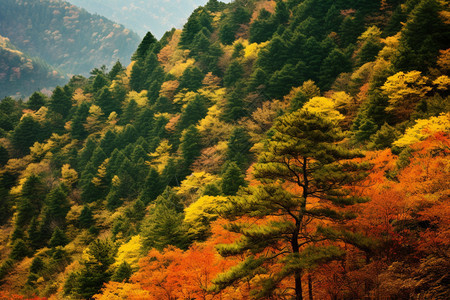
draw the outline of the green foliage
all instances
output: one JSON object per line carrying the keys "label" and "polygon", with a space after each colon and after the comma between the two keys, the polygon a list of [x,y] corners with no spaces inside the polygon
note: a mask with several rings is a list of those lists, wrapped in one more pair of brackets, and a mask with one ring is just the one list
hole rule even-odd
{"label": "green foliage", "polygon": [[13,245],[12,248],[12,250],[9,257],[14,260],[20,260],[24,258],[29,255],[30,252],[25,242],[21,239],[17,239]]}
{"label": "green foliage", "polygon": [[201,70],[196,67],[188,67],[183,73],[180,79],[180,82],[179,89],[186,89],[190,91],[195,91],[199,89],[202,85],[202,81],[204,77],[204,75],[201,71]]}
{"label": "green foliage", "polygon": [[49,214],[49,218],[54,222],[59,225],[63,225],[65,222],[65,218],[70,209],[70,204],[67,198],[67,192],[64,186],[60,185],[51,190],[47,195],[45,199],[45,204],[47,208],[47,213]]}
{"label": "green foliage", "polygon": [[228,146],[226,156],[227,161],[233,162],[237,163],[235,164],[242,169],[245,169],[249,164],[251,160],[252,156],[250,152],[252,145],[250,140],[250,136],[243,127],[236,127],[232,132],[230,138],[228,142]]}
{"label": "green foliage", "polygon": [[181,248],[185,248],[186,242],[185,232],[182,226],[184,217],[183,210],[179,197],[168,187],[161,196],[157,197],[155,206],[148,217],[144,218],[141,234],[144,241],[144,245],[146,249],[150,249],[153,247],[160,250],[164,249],[166,246],[171,245]]}
{"label": "green foliage", "polygon": [[192,125],[196,125],[198,121],[199,121],[205,117],[207,113],[207,109],[206,105],[205,100],[202,96],[196,95],[192,100],[188,102],[186,106],[183,110],[177,127],[181,130],[185,129]]}
{"label": "green foliage", "polygon": [[45,106],[47,102],[47,97],[43,94],[39,92],[34,92],[30,97],[27,103],[27,106],[29,109],[37,111],[38,110],[43,106]]}
{"label": "green foliage", "polygon": [[64,118],[67,116],[72,106],[71,96],[72,96],[70,91],[68,89],[66,85],[64,88],[60,87],[56,87],[56,88],[53,92],[53,93],[49,102],[49,108],[53,111],[59,114]]}
{"label": "green foliage", "polygon": [[123,261],[116,270],[111,278],[112,281],[121,282],[125,281],[127,283],[132,274],[132,270],[130,265],[125,261]]}
{"label": "green foliage", "polygon": [[53,248],[60,246],[64,247],[68,242],[68,239],[66,235],[63,230],[62,230],[58,227],[56,227],[49,242],[49,246]]}
{"label": "green foliage", "polygon": [[41,142],[44,138],[40,123],[30,116],[25,116],[15,128],[11,136],[11,141],[14,147],[20,155],[25,155],[30,152],[29,147],[33,146],[34,142]]}
{"label": "green foliage", "polygon": [[110,266],[114,263],[117,250],[115,245],[109,240],[101,240],[97,239],[89,245],[86,251],[86,254],[84,258],[81,262],[82,267],[80,271],[68,276],[64,288],[65,295],[71,294],[78,297],[85,298],[90,298],[95,294],[99,292],[105,282],[107,282],[111,279],[112,273]]}
{"label": "green foliage", "polygon": [[241,186],[245,186],[246,183],[243,175],[241,170],[235,162],[231,162],[226,165],[222,176],[221,187],[222,193],[229,196],[231,195],[235,195]]}
{"label": "green foliage", "polygon": [[133,54],[132,59],[135,60],[142,60],[146,57],[148,52],[151,48],[157,41],[155,37],[149,32],[147,32],[147,33],[140,44],[139,45],[135,53]]}
{"label": "green foliage", "polygon": [[161,179],[161,177],[156,169],[152,167],[151,166],[147,176],[145,180],[144,186],[141,193],[139,197],[139,201],[142,201],[145,205],[153,201],[162,193],[165,186]]}
{"label": "green foliage", "polygon": [[227,87],[231,87],[241,80],[241,78],[244,72],[243,68],[240,63],[236,60],[234,60],[229,66],[226,71],[223,80],[224,85]]}
{"label": "green foliage", "polygon": [[78,219],[80,227],[83,228],[88,228],[92,226],[94,222],[93,217],[93,215],[91,210],[88,205],[84,205],[82,210]]}
{"label": "green foliage", "polygon": [[195,159],[199,157],[201,152],[200,134],[198,130],[195,126],[192,125],[186,129],[183,133],[180,146],[184,166],[187,170],[195,160]]}
{"label": "green foliage", "polygon": [[422,0],[414,9],[408,19],[401,33],[400,43],[397,56],[394,61],[395,68],[399,71],[417,70],[427,72],[430,67],[435,67],[438,50],[448,48],[446,43],[450,38],[450,33],[449,24],[445,23],[439,14],[441,10],[441,5],[439,1],[435,0]]}
{"label": "green foliage", "polygon": [[[352,196],[343,186],[363,179],[365,166],[343,161],[360,155],[335,144],[344,138],[335,121],[301,110],[280,117],[273,127],[274,133],[270,138],[264,151],[260,154],[259,161],[254,167],[253,176],[259,180],[262,184],[231,200],[230,206],[224,209],[225,215],[231,219],[240,216],[262,218],[266,216],[291,216],[268,221],[261,226],[242,221],[228,229],[240,233],[242,237],[235,243],[219,246],[218,251],[223,256],[240,255],[248,252],[259,255],[258,261],[247,254],[248,259],[215,280],[218,287],[222,288],[244,278],[253,278],[256,274],[255,269],[270,261],[283,264],[282,270],[269,275],[261,281],[263,295],[270,296],[285,277],[293,276],[295,280],[294,286],[297,299],[301,299],[301,277],[303,270],[321,262],[331,260],[338,257],[336,247],[330,253],[326,247],[319,247],[314,252],[322,253],[316,257],[309,252],[309,248],[300,248],[300,244],[308,246],[317,234],[307,230],[310,218],[319,219],[325,218],[331,222],[344,220],[347,216],[335,208],[342,207],[364,201],[364,199]],[[288,241],[290,246],[289,253],[285,258],[277,259],[276,253],[271,253],[270,248],[282,240]],[[329,209],[315,209],[307,206],[313,196],[322,199],[331,205]],[[301,194],[293,194],[284,189],[282,182],[289,182],[301,188]]]}

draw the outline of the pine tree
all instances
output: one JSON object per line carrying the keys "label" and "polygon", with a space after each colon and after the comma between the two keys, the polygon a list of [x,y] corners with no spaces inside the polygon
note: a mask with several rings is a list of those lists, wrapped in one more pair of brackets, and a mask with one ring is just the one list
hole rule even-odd
{"label": "pine tree", "polygon": [[27,106],[29,109],[37,111],[38,110],[43,106],[45,106],[47,101],[47,97],[43,94],[39,92],[34,92],[30,97],[27,103]]}
{"label": "pine tree", "polygon": [[49,103],[49,108],[53,111],[62,115],[64,119],[68,114],[72,106],[71,95],[68,95],[68,91],[64,88],[62,88],[58,86],[58,87],[54,90]]}
{"label": "pine tree", "polygon": [[29,250],[25,242],[21,239],[17,239],[14,244],[12,248],[12,250],[10,254],[10,258],[14,260],[20,260],[29,255]]}
{"label": "pine tree", "polygon": [[393,62],[394,66],[397,71],[401,71],[418,70],[423,72],[427,72],[432,68],[436,66],[436,59],[439,50],[448,48],[448,41],[450,38],[450,25],[444,22],[440,14],[442,8],[438,0],[422,0],[414,9],[408,19],[401,33],[400,43],[397,56]]}
{"label": "pine tree", "polygon": [[114,65],[111,70],[108,74],[108,76],[110,80],[114,80],[119,74],[125,71],[125,69],[121,63],[119,62],[121,61],[117,61]]}
{"label": "pine tree", "polygon": [[38,274],[43,270],[45,266],[43,260],[38,256],[36,256],[32,261],[30,268],[30,273]]}
{"label": "pine tree", "polygon": [[92,85],[92,89],[93,93],[96,93],[105,87],[108,87],[109,85],[109,81],[107,77],[102,73],[101,73],[96,76],[95,77]]}
{"label": "pine tree", "polygon": [[158,172],[155,168],[152,167],[151,166],[147,176],[145,180],[144,186],[140,195],[139,200],[143,202],[145,204],[147,204],[153,201],[163,192],[164,186],[163,182],[161,182],[161,178]]}
{"label": "pine tree", "polygon": [[27,115],[22,118],[20,122],[15,128],[11,136],[11,141],[14,147],[20,155],[25,155],[29,153],[29,148],[37,141],[41,142],[43,138],[42,137],[41,126],[39,122],[33,119],[33,117]]}
{"label": "pine tree", "polygon": [[[325,226],[314,228],[309,225],[311,220],[324,218],[330,221],[342,221],[352,217],[339,209],[365,200],[354,196],[344,187],[356,183],[364,177],[363,166],[346,160],[361,155],[347,150],[338,144],[344,137],[334,121],[303,111],[297,111],[280,117],[273,128],[273,135],[269,140],[266,149],[261,153],[258,164],[254,166],[253,176],[260,181],[261,185],[250,189],[240,197],[232,198],[230,207],[225,210],[225,215],[232,219],[238,216],[249,216],[258,218],[283,216],[276,219],[270,219],[267,223],[255,225],[247,223],[233,224],[232,230],[240,233],[242,236],[237,243],[219,246],[218,251],[225,256],[252,253],[244,262],[216,278],[215,282],[218,287],[225,287],[231,283],[245,278],[249,280],[257,274],[256,269],[263,270],[272,264],[278,264],[279,268],[259,278],[261,286],[256,292],[256,297],[270,297],[283,279],[292,278],[294,283],[291,287],[294,292],[293,299],[303,299],[302,282],[303,269],[315,264],[335,259],[343,254],[343,250],[334,245],[326,246],[314,245],[313,241],[327,239],[332,231]],[[329,205],[322,207],[309,206],[313,198],[320,198]],[[301,189],[299,194],[291,193],[283,187],[289,183]],[[283,255],[276,251],[281,242],[288,253]],[[349,232],[347,236],[356,237]]]}
{"label": "pine tree", "polygon": [[200,141],[200,134],[197,128],[193,125],[189,126],[183,133],[180,143],[180,147],[183,160],[184,167],[187,173],[190,167],[195,160],[200,156],[202,147]]}
{"label": "pine tree", "polygon": [[38,249],[39,247],[42,243],[38,228],[38,222],[36,217],[33,217],[33,218],[30,223],[29,227],[27,231],[28,241],[30,247],[34,250]]}
{"label": "pine tree", "polygon": [[236,60],[234,60],[229,66],[227,69],[223,78],[223,82],[226,87],[231,87],[238,82],[239,82],[244,72],[243,68],[240,63]]}
{"label": "pine tree", "polygon": [[241,170],[235,162],[232,162],[227,164],[223,173],[222,178],[221,185],[221,189],[223,194],[228,196],[235,195],[241,186],[244,186],[246,182],[245,183],[244,177]]}
{"label": "pine tree", "polygon": [[126,281],[127,283],[132,274],[132,270],[130,265],[125,261],[121,264],[120,264],[111,278],[112,281],[121,282]]}
{"label": "pine tree", "polygon": [[84,205],[82,210],[78,219],[80,227],[83,228],[87,228],[91,227],[94,223],[93,216],[91,209],[86,205]]}
{"label": "pine tree", "polygon": [[132,56],[132,60],[142,60],[146,57],[148,52],[157,41],[155,37],[149,32],[147,32],[147,33],[140,44],[139,45],[136,51]]}
{"label": "pine tree", "polygon": [[247,115],[247,111],[245,107],[245,104],[243,100],[244,95],[243,94],[242,87],[238,86],[236,90],[233,91],[227,100],[224,111],[223,116],[223,117],[226,121],[231,122],[236,121],[243,117]]}
{"label": "pine tree", "polygon": [[227,161],[235,162],[239,168],[243,169],[247,167],[251,159],[251,155],[250,151],[252,144],[250,140],[250,136],[243,127],[236,127],[232,132],[228,142],[228,146],[226,156]]}
{"label": "pine tree", "polygon": [[157,198],[155,207],[152,212],[143,222],[142,235],[146,249],[150,249],[153,247],[160,250],[164,249],[166,246],[171,245],[181,248],[185,248],[185,237],[186,235],[182,226],[184,217],[183,212],[183,207],[178,196],[169,187]]}
{"label": "pine tree", "polygon": [[105,154],[108,158],[117,147],[117,137],[114,131],[110,130],[108,130],[105,134],[100,141],[100,147],[103,151]]}
{"label": "pine tree", "polygon": [[[77,297],[85,299],[90,299],[91,297],[99,292],[105,282],[107,282],[111,279],[112,273],[110,266],[114,263],[117,249],[113,242],[109,240],[96,240],[90,244],[86,252],[87,254],[86,258],[81,263],[82,267],[80,271],[72,276],[67,277],[65,287],[66,292],[71,292]],[[71,284],[67,284],[70,279]]]}
{"label": "pine tree", "polygon": [[64,187],[60,185],[51,190],[47,195],[45,201],[48,212],[52,221],[59,225],[63,225],[65,221],[65,218],[70,209],[70,204],[67,198],[67,193]]}
{"label": "pine tree", "polygon": [[106,86],[101,89],[100,89],[95,98],[98,105],[106,116],[109,116],[111,112],[115,111],[116,112],[120,112],[120,102],[115,98],[113,96],[111,92],[107,86]]}
{"label": "pine tree", "polygon": [[198,121],[199,121],[205,117],[207,113],[207,109],[206,107],[205,100],[201,95],[196,95],[194,99],[189,102],[184,109],[181,115],[179,122],[177,126],[180,131],[192,125],[196,125]]}
{"label": "pine tree", "polygon": [[50,240],[49,245],[51,248],[55,248],[59,246],[63,247],[68,243],[68,239],[65,233],[58,227],[56,227],[54,231]]}
{"label": "pine tree", "polygon": [[188,67],[183,73],[180,79],[180,82],[179,89],[186,89],[190,91],[196,91],[200,88],[202,87],[202,81],[204,77],[204,74],[196,67]]}

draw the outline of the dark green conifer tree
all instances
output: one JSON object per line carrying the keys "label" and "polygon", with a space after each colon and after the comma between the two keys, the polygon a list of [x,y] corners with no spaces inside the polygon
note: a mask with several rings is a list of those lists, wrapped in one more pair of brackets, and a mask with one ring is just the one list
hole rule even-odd
{"label": "dark green conifer tree", "polygon": [[21,260],[30,254],[30,252],[25,242],[21,239],[17,239],[14,244],[13,244],[11,253],[10,254],[10,258],[14,260]]}
{"label": "dark green conifer tree", "polygon": [[145,181],[143,188],[139,197],[139,200],[143,202],[143,203],[147,205],[149,203],[153,201],[162,193],[165,186],[161,179],[161,177],[156,169],[152,167],[150,167],[150,169],[146,178]]}
{"label": "dark green conifer tree", "polygon": [[116,112],[120,112],[120,104],[117,100],[112,94],[108,87],[105,86],[98,92],[95,98],[98,105],[102,110],[105,115],[105,116],[109,116],[111,112],[115,111]]}
{"label": "dark green conifer tree", "polygon": [[86,205],[84,205],[82,210],[78,219],[80,227],[83,228],[87,228],[91,227],[94,223],[93,216],[91,209]]}
{"label": "dark green conifer tree", "polygon": [[450,25],[445,23],[440,15],[441,5],[438,0],[422,0],[414,9],[408,19],[401,33],[399,49],[397,57],[393,61],[396,71],[403,71],[418,70],[423,72],[427,72],[432,68],[436,66],[436,60],[439,50],[448,48],[448,42],[450,39]]}
{"label": "dark green conifer tree", "polygon": [[245,186],[246,182],[245,183],[244,177],[241,170],[235,162],[231,162],[226,165],[222,177],[221,185],[221,189],[223,194],[229,196],[235,195],[241,186]]}
{"label": "dark green conifer tree", "polygon": [[71,95],[69,95],[68,91],[66,88],[62,88],[58,86],[54,90],[49,103],[49,108],[53,111],[61,115],[62,115],[63,118],[67,117],[67,116],[69,112],[72,107]]}
{"label": "dark green conifer tree", "polygon": [[143,222],[144,222],[141,233],[144,240],[144,247],[147,249],[155,248],[161,250],[167,246],[172,245],[180,248],[184,248],[186,244],[186,234],[182,225],[184,217],[183,210],[183,206],[180,202],[179,198],[172,189],[168,188],[156,199],[155,207],[151,213]]}
{"label": "dark green conifer tree", "polygon": [[[292,278],[293,299],[299,300],[303,299],[302,278],[305,269],[316,264],[329,261],[342,256],[345,252],[336,245],[326,245],[314,244],[316,240],[334,240],[338,236],[345,240],[368,245],[368,240],[362,236],[354,233],[333,230],[325,224],[316,228],[310,225],[312,219],[328,219],[331,225],[334,221],[341,222],[353,216],[340,208],[366,200],[353,195],[344,187],[355,183],[364,178],[366,167],[347,161],[354,156],[359,158],[360,154],[346,149],[338,143],[344,136],[335,122],[307,112],[297,111],[280,117],[273,127],[273,133],[264,151],[260,154],[259,163],[254,167],[253,176],[262,183],[256,187],[251,188],[240,196],[231,199],[231,205],[224,210],[224,214],[232,219],[238,216],[249,216],[259,218],[269,216],[284,216],[274,221],[270,221],[264,225],[246,223],[233,225],[233,231],[239,232],[242,236],[237,243],[218,246],[218,252],[225,256],[251,253],[244,262],[235,267],[231,271],[218,276],[214,281],[220,289],[242,279],[248,280],[261,273],[255,271],[264,269],[265,264],[281,264],[280,272],[266,273],[261,281],[261,286],[256,292],[256,297],[270,297],[284,279]],[[301,191],[297,194],[290,193],[282,185],[287,182],[296,185]],[[279,256],[278,251],[270,251],[281,242],[286,244],[286,254]],[[329,205],[322,208],[310,206],[312,199],[321,199]]]}
{"label": "dark green conifer tree", "polygon": [[53,232],[52,236],[49,242],[49,246],[52,248],[55,248],[59,246],[64,247],[69,242],[65,232],[58,227],[56,227]]}
{"label": "dark green conifer tree", "polygon": [[20,122],[15,128],[11,135],[11,141],[15,149],[20,155],[24,155],[28,154],[30,150],[29,148],[36,142],[41,142],[43,139],[40,123],[30,116],[24,116],[20,121]]}
{"label": "dark green conifer tree", "polygon": [[27,103],[26,103],[28,108],[35,111],[39,110],[42,106],[45,106],[47,101],[47,97],[43,94],[39,92],[34,92],[30,97]]}
{"label": "dark green conifer tree", "polygon": [[236,60],[234,60],[229,66],[227,69],[223,78],[223,82],[225,86],[230,88],[231,87],[241,80],[242,76],[244,72],[242,65]]}
{"label": "dark green conifer tree", "polygon": [[108,74],[108,76],[110,80],[114,80],[118,75],[125,71],[125,69],[121,63],[119,62],[121,61],[117,61],[114,65],[111,70]]}
{"label": "dark green conifer tree", "polygon": [[145,71],[144,67],[143,62],[137,61],[133,64],[132,70],[131,68],[130,85],[131,89],[135,91],[140,92],[145,89],[146,89],[145,82],[146,82],[146,78],[144,76],[144,71]]}
{"label": "dark green conifer tree", "polygon": [[9,158],[9,153],[7,149],[1,145],[0,146],[0,167],[2,167],[8,162]]}
{"label": "dark green conifer tree", "polygon": [[51,190],[47,195],[45,199],[45,204],[47,208],[50,219],[59,226],[64,225],[66,216],[70,209],[70,204],[67,198],[67,187],[60,185]]}
{"label": "dark green conifer tree", "polygon": [[112,130],[108,130],[105,134],[100,141],[100,147],[103,151],[105,154],[105,155],[109,157],[114,150],[115,149],[118,147],[117,142],[116,144],[117,137],[114,131]]}
{"label": "dark green conifer tree", "polygon": [[74,296],[85,299],[89,299],[100,291],[104,283],[109,281],[112,275],[112,271],[110,267],[114,262],[117,249],[113,242],[109,240],[96,240],[90,244],[87,251],[89,257],[81,262],[82,267],[80,271],[68,277],[65,286],[65,293],[74,295]]}
{"label": "dark green conifer tree", "polygon": [[111,278],[112,281],[121,282],[128,282],[132,274],[132,270],[130,265],[125,261],[123,262],[122,262],[116,270]]}
{"label": "dark green conifer tree", "polygon": [[184,167],[187,172],[194,161],[200,156],[202,147],[200,141],[200,134],[197,128],[193,124],[184,131],[180,142],[180,146],[183,163]]}
{"label": "dark green conifer tree", "polygon": [[142,60],[146,57],[148,52],[157,41],[155,37],[149,32],[147,32],[147,33],[140,44],[139,45],[136,51],[133,55],[131,59],[135,61],[138,60]]}
{"label": "dark green conifer tree", "polygon": [[189,102],[188,103],[185,108],[182,112],[180,119],[177,125],[178,130],[182,130],[192,125],[196,125],[199,121],[205,117],[207,113],[207,109],[206,105],[205,100],[201,95],[196,95],[194,99]]}
{"label": "dark green conifer tree", "polygon": [[196,67],[188,67],[183,73],[180,79],[180,82],[179,89],[186,89],[190,91],[196,91],[200,88],[202,87],[202,83],[204,76],[204,75],[201,71],[201,70]]}
{"label": "dark green conifer tree", "polygon": [[247,115],[247,112],[243,98],[244,94],[242,90],[242,85],[239,85],[228,97],[225,107],[223,115],[223,117],[226,121],[231,122],[236,121],[243,117]]}
{"label": "dark green conifer tree", "polygon": [[108,87],[110,82],[109,81],[105,74],[101,73],[96,76],[95,76],[94,80],[92,84],[92,89],[93,93],[96,93],[105,87]]}
{"label": "dark green conifer tree", "polygon": [[228,146],[226,154],[226,160],[231,162],[235,162],[239,168],[244,169],[248,166],[251,160],[251,155],[250,151],[252,144],[250,140],[250,136],[243,127],[236,127],[232,132],[230,137],[228,141]]}

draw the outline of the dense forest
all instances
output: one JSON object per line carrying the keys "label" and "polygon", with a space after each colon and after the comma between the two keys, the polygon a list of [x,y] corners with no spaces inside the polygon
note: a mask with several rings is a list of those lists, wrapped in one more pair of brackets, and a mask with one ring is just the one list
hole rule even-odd
{"label": "dense forest", "polygon": [[450,12],[446,0],[383,0],[379,1],[323,0],[236,0],[228,4],[213,0],[195,10],[182,29],[169,31],[158,41],[149,31],[135,51],[128,67],[118,62],[111,68],[94,68],[88,77],[74,76],[63,86],[56,87],[50,97],[36,91],[27,102],[4,98],[0,103],[0,298],[5,299],[328,299],[448,299],[450,287],[450,94]]}
{"label": "dense forest", "polygon": [[[41,0],[37,1],[4,0],[0,2],[0,74],[0,98],[20,93],[21,97],[27,97],[34,91],[45,88],[52,88],[67,82],[67,74],[81,74],[87,77],[92,69],[104,65],[112,67],[117,60],[128,63],[132,54],[139,43],[139,38],[137,34],[103,17],[90,14],[86,11],[64,1]],[[4,39],[8,39],[8,45],[5,45]],[[15,52],[10,49],[20,51]]]}

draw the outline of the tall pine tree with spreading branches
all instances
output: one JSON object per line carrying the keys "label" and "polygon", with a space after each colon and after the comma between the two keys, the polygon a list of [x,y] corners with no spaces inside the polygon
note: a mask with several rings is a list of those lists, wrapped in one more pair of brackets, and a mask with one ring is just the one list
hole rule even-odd
{"label": "tall pine tree with spreading branches", "polygon": [[369,166],[357,163],[350,159],[363,156],[356,152],[347,150],[340,142],[345,138],[335,121],[303,110],[299,110],[279,118],[272,129],[273,133],[254,168],[253,177],[261,183],[257,186],[251,187],[235,197],[231,197],[229,204],[223,208],[222,215],[231,221],[226,227],[229,231],[240,233],[241,237],[235,243],[218,245],[218,251],[223,257],[240,255],[246,257],[244,261],[228,271],[219,275],[215,280],[216,288],[221,289],[240,281],[255,279],[259,287],[254,290],[255,298],[270,298],[281,292],[280,286],[292,285],[293,299],[303,299],[302,278],[306,271],[318,264],[333,260],[343,255],[344,251],[329,241],[339,239],[351,240],[356,243],[368,243],[363,236],[338,230],[332,226],[353,217],[353,214],[347,213],[344,207],[367,200],[352,195],[351,187],[365,177],[365,171]]}

